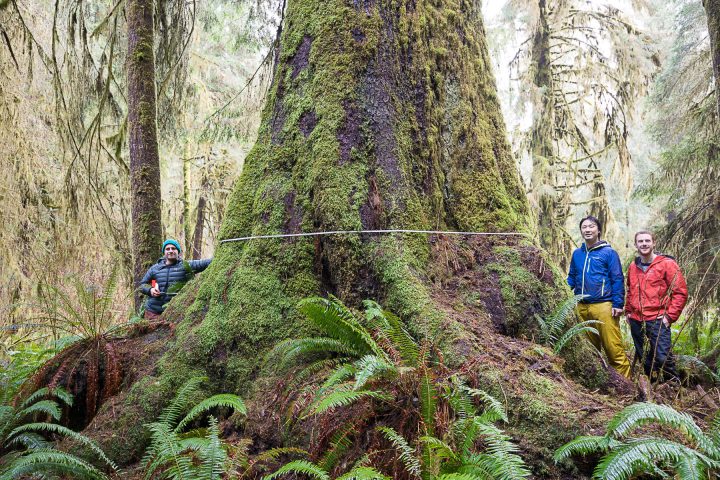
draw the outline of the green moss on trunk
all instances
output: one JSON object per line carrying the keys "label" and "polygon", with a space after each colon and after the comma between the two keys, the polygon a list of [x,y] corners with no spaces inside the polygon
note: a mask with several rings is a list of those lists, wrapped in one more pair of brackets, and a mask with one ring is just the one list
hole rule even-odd
{"label": "green moss on trunk", "polygon": [[[528,232],[528,206],[506,140],[477,2],[461,0],[350,2],[338,0],[289,1],[274,80],[256,144],[246,160],[243,173],[231,196],[219,238],[328,230],[393,228]],[[262,376],[264,354],[281,339],[306,335],[309,328],[293,307],[304,296],[334,294],[353,307],[366,298],[376,299],[403,318],[414,335],[439,345],[446,354],[446,363],[456,365],[479,351],[473,332],[463,320],[437,306],[438,287],[432,280],[438,259],[433,250],[440,239],[423,235],[340,235],[286,240],[257,240],[219,245],[213,262],[194,289],[190,287],[172,303],[165,317],[179,321],[173,343],[156,368],[158,385],[178,385],[193,372],[202,372],[211,378],[209,388],[253,396]],[[533,300],[556,287],[557,277],[532,280],[542,290],[505,297],[509,314],[518,322]],[[498,271],[517,266],[511,241],[506,250],[498,251],[495,262]],[[548,295],[537,308],[550,308],[555,297]],[[153,399],[155,388],[143,383],[134,387],[139,392],[146,388]],[[190,307],[175,307],[190,299]]]}

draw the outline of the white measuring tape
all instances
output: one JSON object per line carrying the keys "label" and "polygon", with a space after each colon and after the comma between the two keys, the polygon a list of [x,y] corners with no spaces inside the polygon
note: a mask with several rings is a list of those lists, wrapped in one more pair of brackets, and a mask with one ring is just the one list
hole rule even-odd
{"label": "white measuring tape", "polygon": [[433,234],[462,235],[477,236],[522,236],[532,238],[530,234],[518,232],[473,232],[451,231],[429,230],[394,229],[388,230],[341,230],[303,233],[285,234],[277,234],[250,236],[220,240],[220,243],[224,243],[244,241],[259,239],[288,238],[348,234],[364,234],[362,233],[375,234],[406,233]]}

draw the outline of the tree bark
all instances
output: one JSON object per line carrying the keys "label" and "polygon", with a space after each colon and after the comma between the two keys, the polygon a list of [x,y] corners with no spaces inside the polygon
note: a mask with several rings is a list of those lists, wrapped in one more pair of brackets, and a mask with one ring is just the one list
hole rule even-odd
{"label": "tree bark", "polygon": [[705,8],[708,20],[708,28],[711,46],[711,51],[713,62],[713,69],[715,81],[715,94],[718,114],[720,117],[720,90],[717,85],[720,85],[720,0],[704,0],[703,4]]}
{"label": "tree bark", "polygon": [[202,254],[203,233],[205,218],[206,199],[202,195],[198,201],[197,210],[196,221],[193,238],[192,249],[192,259],[200,259]]}
{"label": "tree bark", "polygon": [[[128,0],[126,9],[128,29],[128,51],[127,58],[129,143],[132,202],[132,249],[134,282],[137,286],[145,272],[158,258],[162,241],[160,172],[156,120],[156,99],[154,45],[153,0]],[[134,297],[136,311],[142,300],[142,295],[136,290]]]}
{"label": "tree bark", "polygon": [[[493,237],[455,237],[439,235],[331,235],[311,238],[267,239],[221,243],[199,284],[189,285],[169,306],[164,318],[178,324],[168,351],[128,393],[122,420],[107,414],[104,421],[123,429],[157,413],[176,387],[195,374],[209,377],[209,391],[233,391],[263,404],[278,397],[277,383],[265,362],[265,354],[282,339],[314,334],[295,306],[307,296],[333,294],[355,309],[363,299],[374,299],[399,316],[418,340],[443,351],[446,365],[456,368],[490,348],[493,358],[518,359],[501,348],[503,335],[534,338],[537,325],[532,316],[550,311],[566,293],[562,277],[552,266],[552,261],[524,235],[530,232],[528,203],[506,139],[477,0],[403,0],[399,1],[289,0],[274,77],[257,141],[229,200],[219,239],[268,234],[377,229],[429,229],[502,233]],[[578,375],[597,388],[608,379],[589,349],[565,366],[592,365]],[[138,454],[144,438],[131,433],[109,447],[120,461]],[[260,413],[274,411],[278,405],[254,406],[260,422],[271,421]],[[283,427],[274,424],[265,431],[275,436]],[[570,431],[564,426],[558,429],[564,440]],[[264,438],[264,446],[282,441]],[[563,421],[565,414],[551,415]]]}

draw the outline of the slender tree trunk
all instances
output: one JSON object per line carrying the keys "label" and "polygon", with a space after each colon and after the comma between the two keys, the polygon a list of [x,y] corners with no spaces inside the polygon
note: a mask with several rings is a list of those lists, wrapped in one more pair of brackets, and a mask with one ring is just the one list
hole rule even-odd
{"label": "slender tree trunk", "polygon": [[206,200],[204,196],[201,196],[198,202],[196,221],[193,238],[192,249],[192,259],[200,259],[202,254],[203,233],[205,218],[205,214]]}
{"label": "slender tree trunk", "polygon": [[717,105],[718,114],[720,117],[720,28],[720,0],[704,0],[703,4],[705,8],[708,20],[708,28],[711,45],[711,50],[713,62],[713,69],[715,80],[715,94]]}
{"label": "slender tree trunk", "polygon": [[[162,240],[161,217],[161,198],[159,158],[156,125],[156,100],[154,46],[153,0],[128,0],[126,9],[128,29],[128,52],[127,56],[129,144],[132,199],[132,246],[134,279],[136,287],[146,270],[158,259]],[[135,308],[139,308],[142,299],[140,293],[135,293]]]}
{"label": "slender tree trunk", "polygon": [[190,202],[191,198],[190,187],[190,169],[191,159],[188,157],[187,144],[183,151],[183,189],[182,204],[183,208],[182,217],[182,223],[184,251],[190,253],[193,246],[192,229],[190,219]]}
{"label": "slender tree trunk", "polygon": [[545,0],[538,0],[539,24],[534,36],[531,54],[534,87],[542,94],[541,112],[534,112],[535,120],[532,127],[530,145],[533,168],[531,179],[531,198],[536,209],[540,244],[558,259],[564,259],[568,245],[567,239],[564,233],[566,219],[569,213],[569,191],[557,191],[558,179],[558,160],[554,143],[555,113],[554,85],[550,61],[550,29],[548,23],[548,7]]}

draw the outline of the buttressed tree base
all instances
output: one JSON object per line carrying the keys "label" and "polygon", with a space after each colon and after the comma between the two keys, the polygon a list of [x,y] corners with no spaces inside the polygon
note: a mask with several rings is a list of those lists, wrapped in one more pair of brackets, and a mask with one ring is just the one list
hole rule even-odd
{"label": "buttressed tree base", "polygon": [[[221,239],[253,235],[341,230],[407,228],[530,234],[529,208],[506,138],[492,74],[478,2],[461,0],[410,0],[390,1],[289,0],[277,52],[274,77],[257,142],[236,185],[219,235]],[[313,333],[294,306],[305,296],[333,294],[353,308],[369,297],[398,315],[419,342],[436,346],[448,367],[477,377],[487,389],[510,404],[513,432],[526,450],[550,450],[578,434],[581,423],[602,424],[608,415],[603,401],[565,377],[566,372],[592,389],[608,385],[608,372],[582,342],[575,341],[564,351],[565,361],[531,342],[538,326],[533,314],[545,314],[567,295],[561,273],[528,236],[504,235],[471,238],[415,234],[372,235],[362,234],[289,239],[265,239],[220,244],[210,268],[175,299],[163,317],[177,326],[154,331],[152,340],[137,345],[155,349],[127,372],[122,393],[104,404],[86,432],[95,432],[116,461],[127,464],[137,460],[148,437],[141,424],[152,420],[180,384],[193,375],[206,375],[209,390],[237,393],[247,400],[249,415],[244,429],[258,449],[288,442],[302,446],[303,438],[280,439],[284,412],[277,411],[278,379],[263,355],[280,341]],[[587,404],[599,405],[590,416],[578,409]]]}

